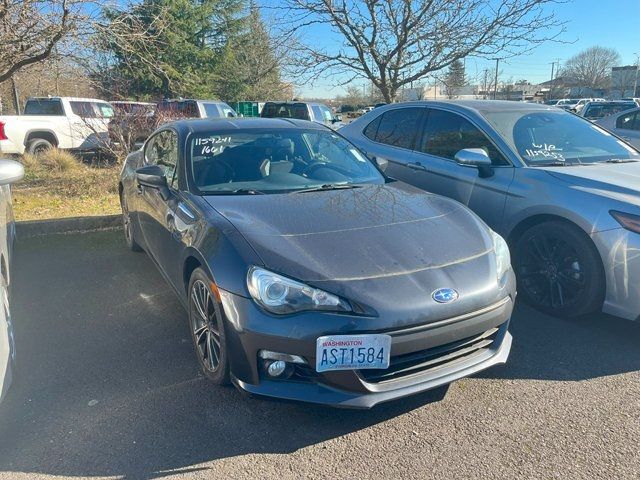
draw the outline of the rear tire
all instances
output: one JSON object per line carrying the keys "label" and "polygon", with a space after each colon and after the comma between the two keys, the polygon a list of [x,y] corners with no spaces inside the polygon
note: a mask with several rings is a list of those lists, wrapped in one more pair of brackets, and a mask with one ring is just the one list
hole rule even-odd
{"label": "rear tire", "polygon": [[31,139],[27,144],[26,149],[29,154],[36,156],[46,152],[54,147],[52,143],[47,140],[39,138]]}
{"label": "rear tire", "polygon": [[121,193],[120,197],[121,201],[122,215],[123,227],[125,236],[125,240],[128,247],[131,251],[138,252],[144,251],[136,241],[134,236],[134,232],[126,200],[124,193]]}
{"label": "rear tire", "polygon": [[538,310],[551,315],[561,317],[575,317],[601,310],[604,300],[606,285],[604,270],[599,253],[590,238],[579,228],[563,221],[549,221],[532,227],[525,231],[516,242],[514,266],[518,280],[518,289],[524,300]]}
{"label": "rear tire", "polygon": [[230,384],[229,363],[227,349],[222,307],[211,287],[212,282],[202,268],[196,268],[191,276],[188,292],[188,306],[189,326],[198,362],[205,376],[216,385],[226,385]]}

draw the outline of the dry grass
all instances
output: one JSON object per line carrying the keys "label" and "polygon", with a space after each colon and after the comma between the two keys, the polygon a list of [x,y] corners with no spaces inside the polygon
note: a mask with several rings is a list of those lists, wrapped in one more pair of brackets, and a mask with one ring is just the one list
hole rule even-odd
{"label": "dry grass", "polygon": [[120,211],[117,185],[120,166],[99,168],[87,166],[67,152],[54,149],[37,157],[26,155],[21,159],[25,167],[25,176],[23,180],[12,187],[13,193],[14,212],[16,220],[29,220],[113,214]]}

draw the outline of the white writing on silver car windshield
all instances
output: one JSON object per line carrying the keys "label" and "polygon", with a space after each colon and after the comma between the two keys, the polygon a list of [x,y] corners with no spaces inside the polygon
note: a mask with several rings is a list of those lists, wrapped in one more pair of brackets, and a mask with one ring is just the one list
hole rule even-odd
{"label": "white writing on silver car windshield", "polygon": [[547,159],[551,159],[561,161],[565,161],[564,157],[562,153],[562,149],[558,148],[552,144],[547,144],[545,143],[540,145],[532,144],[532,148],[525,149],[525,154],[529,157],[534,158],[539,157]]}

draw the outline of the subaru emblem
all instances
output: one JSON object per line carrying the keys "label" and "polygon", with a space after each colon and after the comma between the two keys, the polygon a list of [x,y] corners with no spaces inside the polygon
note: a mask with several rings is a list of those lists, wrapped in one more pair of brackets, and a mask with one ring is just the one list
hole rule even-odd
{"label": "subaru emblem", "polygon": [[453,289],[449,288],[443,288],[435,290],[432,294],[432,297],[436,302],[441,303],[449,303],[454,301],[458,299],[459,295],[457,291]]}

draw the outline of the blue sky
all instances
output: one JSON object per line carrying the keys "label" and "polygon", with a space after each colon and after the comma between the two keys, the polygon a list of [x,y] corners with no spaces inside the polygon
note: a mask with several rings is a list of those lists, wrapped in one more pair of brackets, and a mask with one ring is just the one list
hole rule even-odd
{"label": "blue sky", "polygon": [[[551,78],[551,63],[559,59],[561,63],[582,50],[596,45],[615,49],[621,54],[622,64],[636,64],[636,53],[640,55],[640,0],[572,0],[565,4],[559,4],[554,7],[558,18],[567,21],[566,32],[562,38],[571,44],[550,43],[544,44],[523,56],[511,58],[500,66],[501,79],[526,79],[536,84]],[[340,93],[344,89],[335,87],[330,80],[322,80],[312,87],[298,86],[298,93],[304,96],[330,98]],[[492,68],[495,63],[469,57],[466,61],[467,75],[474,76],[477,70],[480,74],[486,68]],[[331,35],[328,27],[315,27],[310,33],[315,43],[337,38]],[[363,80],[355,83],[361,85],[367,81]]]}

